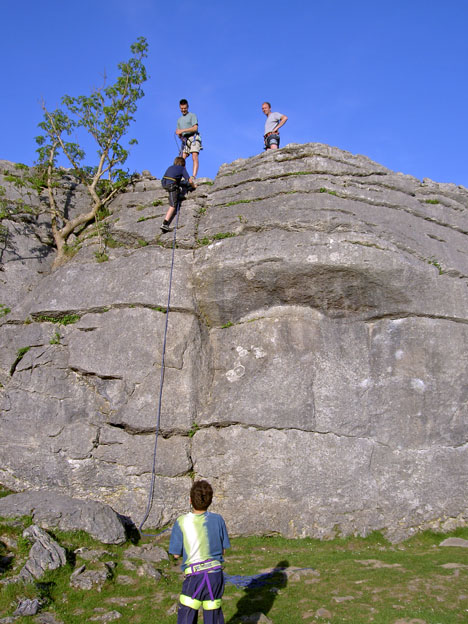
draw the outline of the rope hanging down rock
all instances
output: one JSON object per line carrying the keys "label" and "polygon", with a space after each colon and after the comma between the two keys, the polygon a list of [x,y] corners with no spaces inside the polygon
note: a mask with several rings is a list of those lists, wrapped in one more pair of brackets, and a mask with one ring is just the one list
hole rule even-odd
{"label": "rope hanging down rock", "polygon": [[176,243],[176,238],[180,208],[180,198],[176,210],[176,218],[173,237],[171,264],[168,291],[168,296],[166,313],[162,352],[160,384],[157,417],[153,455],[152,468],[152,473],[147,505],[144,517],[139,526],[138,530],[141,532],[143,526],[148,518],[152,506],[156,472],[156,467],[157,445],[160,428],[162,396],[163,391],[165,367],[165,357],[169,315],[174,264]]}

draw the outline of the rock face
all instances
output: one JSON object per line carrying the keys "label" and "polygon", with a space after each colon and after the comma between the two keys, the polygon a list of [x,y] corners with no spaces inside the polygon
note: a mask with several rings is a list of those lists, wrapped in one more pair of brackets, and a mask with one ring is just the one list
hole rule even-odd
{"label": "rock face", "polygon": [[[222,166],[213,184],[206,179],[183,203],[179,225],[171,301],[154,498],[147,526],[164,526],[188,508],[188,492],[193,475],[209,479],[216,490],[212,510],[224,514],[231,533],[271,533],[319,537],[384,530],[395,540],[427,527],[450,529],[468,522],[468,292],[468,189],[392,172],[366,158],[319,144],[295,145]],[[32,251],[30,229],[44,237],[45,222],[15,223],[17,257],[5,255],[1,304],[9,310],[0,329],[1,423],[0,482],[16,491],[47,488],[79,498],[105,502],[138,524],[145,511],[151,475],[172,241],[172,234],[161,236],[158,229],[168,205],[158,181],[145,176],[114,201],[111,214],[105,221],[109,260],[98,264],[92,226],[78,236],[76,256],[53,273],[48,270],[54,257],[49,248]],[[71,210],[78,210],[87,199],[77,184],[68,190]]]}

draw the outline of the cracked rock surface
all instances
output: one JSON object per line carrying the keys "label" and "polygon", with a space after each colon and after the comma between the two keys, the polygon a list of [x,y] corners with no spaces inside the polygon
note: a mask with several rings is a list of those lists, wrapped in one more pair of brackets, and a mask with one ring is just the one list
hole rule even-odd
{"label": "cracked rock surface", "polygon": [[[191,478],[208,478],[216,489],[213,510],[223,514],[232,534],[265,533],[321,537],[383,530],[396,541],[425,528],[453,529],[468,522],[468,189],[393,172],[366,158],[320,144],[294,145],[222,166],[214,182],[204,178],[182,204],[175,254],[153,502],[146,526],[162,527],[186,510]],[[104,502],[138,525],[145,512],[152,468],[173,234],[160,235],[159,226],[169,205],[158,180],[144,176],[114,200],[105,223],[109,244],[107,262],[96,262],[97,239],[91,225],[76,237],[76,255],[52,273],[53,251],[44,243],[50,235],[44,216],[14,222],[0,259],[3,315],[0,321],[0,483],[16,491],[48,489],[79,498]],[[79,183],[64,188],[71,213],[85,207],[87,199]],[[16,189],[0,176],[0,182],[14,200]],[[12,171],[13,164],[2,161],[0,171]],[[31,204],[40,205],[44,198],[32,197]]]}

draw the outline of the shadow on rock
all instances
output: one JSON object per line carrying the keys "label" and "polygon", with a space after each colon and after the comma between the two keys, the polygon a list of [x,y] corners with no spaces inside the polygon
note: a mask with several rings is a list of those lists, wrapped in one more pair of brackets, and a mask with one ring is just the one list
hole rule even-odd
{"label": "shadow on rock", "polygon": [[275,600],[279,590],[287,586],[287,575],[285,571],[289,566],[289,562],[285,560],[281,560],[270,572],[257,575],[251,577],[235,576],[227,576],[227,580],[236,586],[245,588],[245,593],[243,597],[238,600],[236,613],[229,620],[226,624],[237,624],[243,622],[257,622],[262,614],[267,615],[271,609]]}

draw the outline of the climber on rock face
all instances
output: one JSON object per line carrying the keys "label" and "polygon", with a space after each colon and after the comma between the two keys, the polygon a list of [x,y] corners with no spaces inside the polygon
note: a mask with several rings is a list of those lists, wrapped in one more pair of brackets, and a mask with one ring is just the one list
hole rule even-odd
{"label": "climber on rock face", "polygon": [[265,101],[262,105],[262,111],[267,117],[265,124],[264,136],[265,150],[274,149],[278,149],[280,145],[280,136],[278,130],[285,124],[289,117],[278,112],[271,112],[271,104]]}
{"label": "climber on rock face", "polygon": [[169,201],[170,207],[167,212],[161,228],[163,233],[168,232],[170,223],[175,213],[180,201],[190,186],[193,190],[196,186],[193,177],[190,177],[185,167],[185,160],[181,157],[176,157],[173,164],[166,171],[161,181],[163,188],[169,192]]}
{"label": "climber on rock face", "polygon": [[190,113],[188,109],[189,105],[187,99],[181,99],[179,104],[182,116],[178,118],[177,124],[176,135],[182,140],[182,151],[181,155],[185,160],[191,153],[193,161],[193,178],[196,178],[199,166],[199,153],[202,149],[201,137],[198,131],[198,121],[197,117],[194,113]]}

